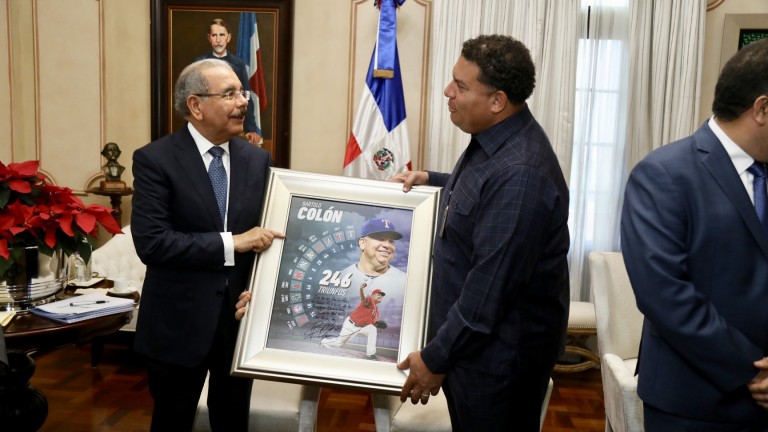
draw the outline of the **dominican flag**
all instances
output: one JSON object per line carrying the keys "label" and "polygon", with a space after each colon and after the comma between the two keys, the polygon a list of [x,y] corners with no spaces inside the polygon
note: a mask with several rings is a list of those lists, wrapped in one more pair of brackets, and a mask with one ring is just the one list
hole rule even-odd
{"label": "dominican flag", "polygon": [[259,135],[262,135],[260,117],[260,113],[266,109],[267,105],[266,91],[263,72],[256,17],[255,12],[245,12],[240,14],[240,23],[238,37],[237,55],[246,65],[248,69],[249,79],[249,86],[252,92],[253,112]]}
{"label": "dominican flag", "polygon": [[406,0],[380,0],[376,3],[380,6],[379,31],[377,41],[366,77],[366,85],[363,90],[355,120],[347,146],[344,162],[344,174],[348,176],[384,180],[397,173],[412,169],[411,165],[402,80],[396,41],[396,7]]}

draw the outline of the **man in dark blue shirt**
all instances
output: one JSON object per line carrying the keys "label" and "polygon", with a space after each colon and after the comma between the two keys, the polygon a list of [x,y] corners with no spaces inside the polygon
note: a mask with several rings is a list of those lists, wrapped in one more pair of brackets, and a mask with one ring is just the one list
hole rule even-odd
{"label": "man in dark blue shirt", "polygon": [[[227,51],[227,46],[231,39],[231,33],[226,22],[221,19],[217,18],[211,22],[208,36],[208,40],[213,50],[196,58],[196,61],[209,58],[220,59],[225,61],[231,65],[241,83],[243,90],[251,90],[249,84],[249,77],[246,65],[239,57],[231,54]],[[245,138],[252,143],[258,144],[261,140],[261,131],[256,123],[254,114],[255,108],[253,97],[248,100],[247,114],[245,118],[244,131]]]}
{"label": "man in dark blue shirt", "polygon": [[527,47],[509,36],[493,35],[467,40],[453,71],[453,79],[444,90],[453,123],[473,138],[451,174],[413,171],[395,176],[390,180],[403,182],[406,193],[412,185],[427,184],[444,187],[434,251],[429,343],[421,351],[411,353],[398,367],[411,370],[401,392],[401,400],[424,403],[442,387],[447,398],[453,429],[464,431],[494,430],[539,431],[540,408],[553,367],[563,348],[568,317],[569,289],[567,254],[569,247],[567,186],[555,154],[543,129],[534,119],[525,102],[535,87],[535,69]]}

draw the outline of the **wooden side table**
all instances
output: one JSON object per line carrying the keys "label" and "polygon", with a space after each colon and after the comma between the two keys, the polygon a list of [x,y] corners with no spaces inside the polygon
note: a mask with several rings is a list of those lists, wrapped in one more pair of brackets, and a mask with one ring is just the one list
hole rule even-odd
{"label": "wooden side table", "polygon": [[[133,311],[107,315],[73,323],[61,323],[35,314],[29,311],[16,314],[13,320],[5,329],[5,340],[7,349],[21,351],[28,353],[43,352],[72,344],[82,344],[91,342],[96,338],[114,333],[130,321],[132,317]],[[74,292],[76,288],[68,287],[56,295],[57,300],[67,299],[75,296]],[[113,284],[108,279],[93,286],[100,288],[110,288]]]}
{"label": "wooden side table", "polygon": [[125,189],[119,190],[107,190],[99,188],[90,188],[85,191],[88,193],[92,193],[97,195],[110,197],[110,202],[114,212],[114,216],[119,226],[122,226],[122,218],[121,201],[123,196],[131,196],[134,192],[134,188],[126,187]]}
{"label": "wooden side table", "polygon": [[81,344],[89,342],[96,337],[114,333],[131,320],[133,310],[116,314],[107,315],[73,323],[61,323],[30,313],[18,314],[5,330],[5,337],[7,349],[20,351],[28,353],[42,352],[73,344]]}
{"label": "wooden side table", "polygon": [[[120,313],[112,314],[73,323],[60,323],[29,312],[17,314],[4,331],[6,349],[28,354],[48,351],[72,344],[80,344],[95,340],[104,335],[114,333],[131,320],[133,310]],[[44,409],[35,408],[34,400],[28,397],[16,407],[26,413],[33,413],[22,421],[43,425],[47,416],[48,410],[46,401]],[[56,295],[60,298],[70,298],[71,294],[63,291]],[[10,421],[2,416],[7,414],[7,409],[0,416],[0,423]],[[34,361],[29,357],[30,366],[33,374],[34,368]],[[41,392],[36,392],[44,402],[45,398]],[[91,365],[95,365],[93,356]],[[1,394],[6,389],[0,389]]]}

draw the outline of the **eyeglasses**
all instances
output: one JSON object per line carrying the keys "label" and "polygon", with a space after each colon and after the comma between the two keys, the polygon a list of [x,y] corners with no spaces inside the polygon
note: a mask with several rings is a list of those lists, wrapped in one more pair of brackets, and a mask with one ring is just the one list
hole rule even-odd
{"label": "eyeglasses", "polygon": [[243,97],[246,101],[250,100],[251,95],[251,91],[245,90],[239,91],[230,91],[223,93],[218,93],[214,94],[208,93],[199,93],[194,95],[201,97],[215,96],[219,96],[228,101],[232,101],[239,95]]}

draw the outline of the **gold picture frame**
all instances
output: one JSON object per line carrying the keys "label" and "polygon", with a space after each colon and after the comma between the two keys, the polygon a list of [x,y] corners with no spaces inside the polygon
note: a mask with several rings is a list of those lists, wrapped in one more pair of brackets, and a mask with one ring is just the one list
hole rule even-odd
{"label": "gold picture frame", "polygon": [[[239,376],[309,384],[343,386],[384,393],[398,394],[407,376],[395,366],[411,352],[420,349],[425,344],[431,275],[431,256],[441,188],[417,185],[408,193],[402,192],[402,184],[292,171],[273,167],[271,171],[262,220],[263,227],[286,233],[286,239],[274,241],[270,249],[261,254],[254,266],[250,284],[252,299],[239,331],[232,372]],[[351,276],[361,253],[359,239],[364,225],[372,220],[402,235],[395,243],[389,268],[404,273],[404,279],[365,279],[365,286]],[[376,352],[370,359],[366,352],[367,336],[360,333],[341,346],[329,347],[322,343],[338,335],[352,310],[361,303],[359,284],[365,287],[367,297],[378,286],[386,294],[378,305],[380,318],[388,324],[386,329],[377,329]],[[405,281],[403,286],[391,280]]]}
{"label": "gold picture frame", "polygon": [[290,142],[292,60],[293,20],[294,0],[151,0],[151,77],[152,139],[155,140],[177,130],[184,124],[184,120],[174,111],[173,94],[174,86],[181,71],[199,56],[212,50],[206,36],[211,21],[215,18],[223,19],[230,27],[232,39],[227,48],[230,53],[236,53],[239,34],[239,21],[241,13],[254,13],[257,20],[267,105],[261,113],[262,147],[270,153],[277,166],[289,168]]}

